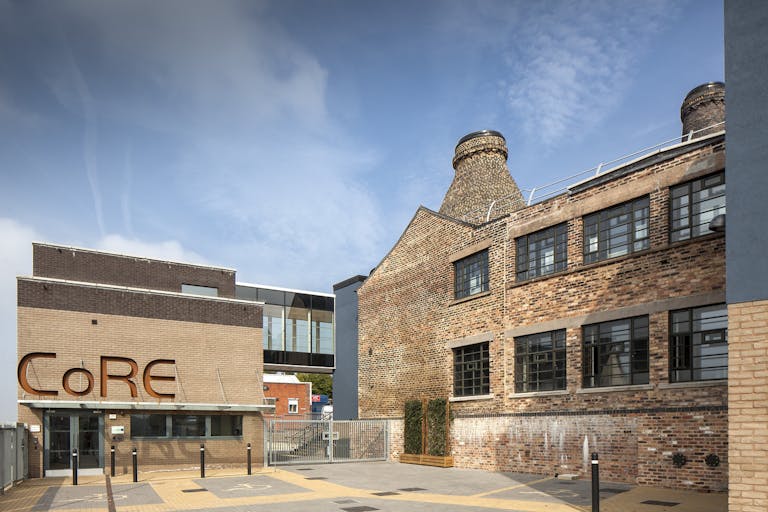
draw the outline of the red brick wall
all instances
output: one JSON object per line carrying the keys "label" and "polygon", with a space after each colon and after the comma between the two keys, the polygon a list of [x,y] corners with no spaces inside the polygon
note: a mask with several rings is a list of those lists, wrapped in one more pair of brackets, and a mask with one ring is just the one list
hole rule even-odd
{"label": "red brick wall", "polygon": [[275,398],[275,416],[289,418],[294,414],[289,414],[288,409],[289,398],[294,398],[298,399],[298,416],[305,416],[311,414],[311,383],[270,383],[264,384],[264,394],[265,398]]}

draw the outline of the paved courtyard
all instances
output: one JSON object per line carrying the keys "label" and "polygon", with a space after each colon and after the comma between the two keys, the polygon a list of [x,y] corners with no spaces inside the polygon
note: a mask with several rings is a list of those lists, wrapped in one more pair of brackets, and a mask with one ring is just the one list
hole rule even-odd
{"label": "paved courtyard", "polygon": [[[43,479],[28,481],[0,496],[0,509],[4,512],[39,512],[52,510],[97,512],[116,510],[128,512],[214,511],[219,512],[397,512],[414,511],[475,512],[498,510],[528,512],[570,512],[591,510],[591,489],[589,480],[568,481],[528,474],[500,473],[450,468],[446,469],[386,462],[299,466],[276,469],[268,468],[249,477],[231,470],[207,470],[205,479],[199,478],[199,472],[172,472],[140,473],[138,483],[133,483],[129,474],[108,480],[104,477],[80,477],[78,486],[73,486],[70,479]],[[658,489],[606,482],[601,484],[601,512],[719,512],[727,510],[727,496],[723,494],[706,494]]]}

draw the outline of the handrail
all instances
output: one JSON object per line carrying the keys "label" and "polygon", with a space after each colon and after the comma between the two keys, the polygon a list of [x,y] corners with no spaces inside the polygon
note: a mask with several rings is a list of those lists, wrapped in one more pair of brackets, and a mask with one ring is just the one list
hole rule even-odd
{"label": "handrail", "polygon": [[[685,134],[671,138],[642,149],[634,151],[611,160],[601,162],[597,165],[585,170],[560,178],[544,185],[536,186],[530,189],[522,189],[521,192],[528,192],[527,200],[523,199],[527,207],[567,191],[569,187],[577,182],[576,180],[586,176],[595,177],[615,169],[619,163],[628,163],[640,155],[648,156],[652,153],[671,148],[675,146],[689,143],[694,139],[694,135],[703,132],[722,126],[724,131],[725,122],[719,122],[697,130],[691,131]],[[466,213],[461,219],[471,223],[473,219],[488,222],[495,207],[506,200],[517,199],[518,193],[513,193],[493,200],[488,207],[479,208]],[[568,185],[558,187],[567,181]]]}

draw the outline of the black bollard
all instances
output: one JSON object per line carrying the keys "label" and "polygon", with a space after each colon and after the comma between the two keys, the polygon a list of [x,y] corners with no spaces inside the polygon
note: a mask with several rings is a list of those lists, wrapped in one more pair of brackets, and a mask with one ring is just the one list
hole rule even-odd
{"label": "black bollard", "polygon": [[250,475],[252,474],[252,460],[251,449],[251,445],[249,442],[247,445],[247,474]]}
{"label": "black bollard", "polygon": [[73,485],[78,485],[78,456],[77,449],[73,449],[72,454],[72,475]]}
{"label": "black bollard", "polygon": [[137,454],[137,449],[134,447],[132,451],[132,455],[133,477],[133,482],[137,482],[138,480]]}
{"label": "black bollard", "polygon": [[113,444],[111,447],[110,454],[111,452],[110,469],[111,477],[115,477],[115,447]]}
{"label": "black bollard", "polygon": [[205,478],[205,449],[204,444],[200,444],[200,470],[201,478]]}
{"label": "black bollard", "polygon": [[591,456],[592,472],[592,512],[599,512],[600,508],[600,497],[599,470],[598,455],[595,451]]}

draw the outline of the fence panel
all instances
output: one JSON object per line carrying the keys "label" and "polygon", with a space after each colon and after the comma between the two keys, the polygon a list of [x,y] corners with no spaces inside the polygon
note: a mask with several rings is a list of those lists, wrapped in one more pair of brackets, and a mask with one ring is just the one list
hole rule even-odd
{"label": "fence panel", "polygon": [[28,477],[26,444],[27,432],[23,424],[22,423],[0,424],[0,493],[2,493],[16,483]]}
{"label": "fence panel", "polygon": [[269,465],[308,464],[360,461],[386,460],[388,456],[388,422],[384,420],[351,420],[347,421],[295,420],[275,420],[270,420],[266,441],[267,460]]}

